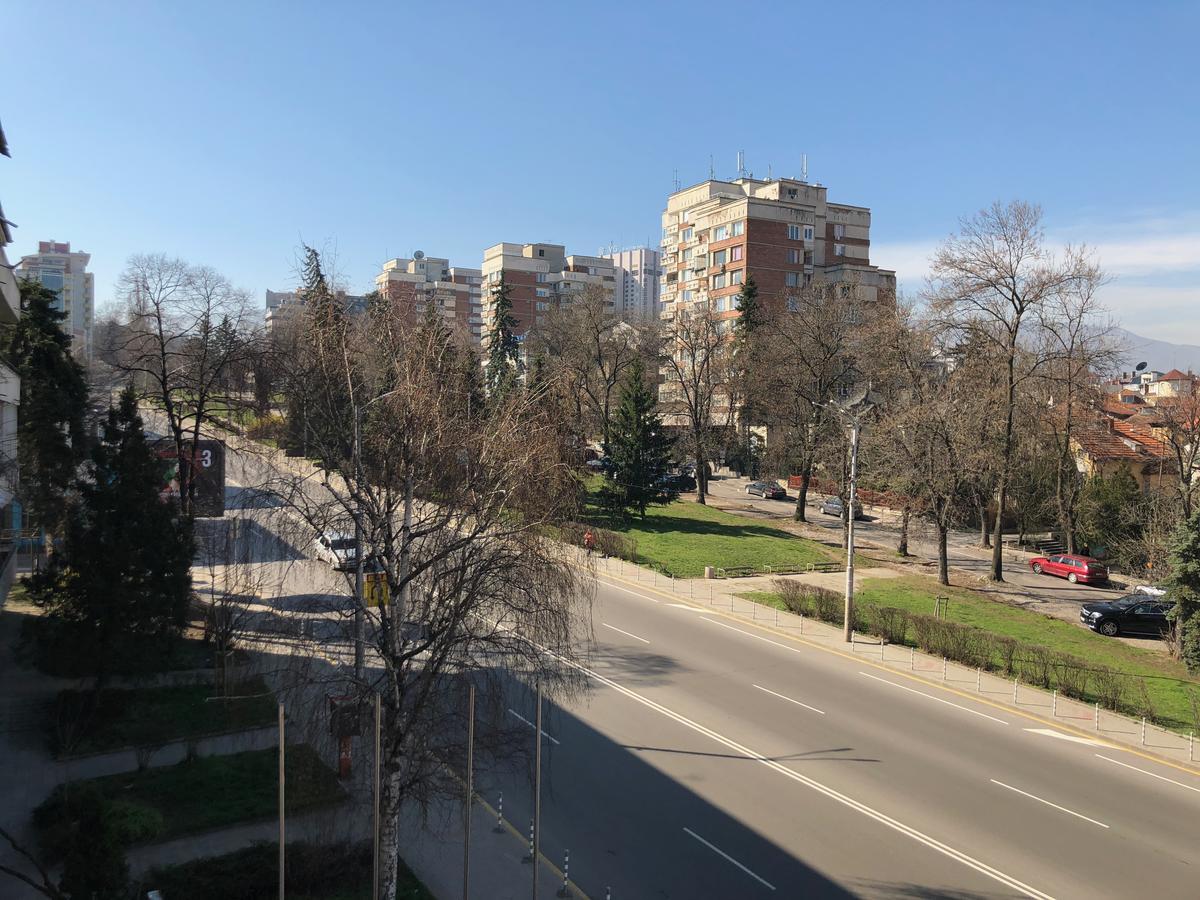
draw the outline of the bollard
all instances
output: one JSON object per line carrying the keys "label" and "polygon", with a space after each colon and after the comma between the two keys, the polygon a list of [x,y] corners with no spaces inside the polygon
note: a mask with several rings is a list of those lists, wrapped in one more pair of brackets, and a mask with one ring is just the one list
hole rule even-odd
{"label": "bollard", "polygon": [[1014,705],[1018,705],[1018,679],[1014,677],[1013,682],[1013,699],[1012,701]]}
{"label": "bollard", "polygon": [[855,641],[855,632],[852,627],[850,638],[851,648],[852,652],[854,651]]}
{"label": "bollard", "polygon": [[910,671],[914,671],[915,667],[915,647],[910,646]]}
{"label": "bollard", "polygon": [[1144,747],[1146,743],[1146,717],[1143,716],[1141,726],[1141,745]]}
{"label": "bollard", "polygon": [[1193,749],[1194,751],[1194,732],[1189,732],[1188,751],[1188,756],[1189,762],[1194,762]]}
{"label": "bollard", "polygon": [[611,900],[611,887],[606,887],[605,900]]}
{"label": "bollard", "polygon": [[943,657],[942,678],[943,682],[947,679],[948,661],[947,657]]}
{"label": "bollard", "polygon": [[529,847],[528,854],[521,860],[525,863],[532,863],[534,859],[535,836],[534,832],[535,824],[535,820],[531,819],[529,838]]}
{"label": "bollard", "polygon": [[802,613],[799,616],[799,633],[803,636],[804,618]]}
{"label": "bollard", "polygon": [[1057,689],[1054,689],[1052,693],[1052,717],[1057,716],[1057,700],[1058,694]]}
{"label": "bollard", "polygon": [[886,643],[886,639],[881,637],[880,642],[880,658],[882,662],[885,657],[885,651]]}
{"label": "bollard", "polygon": [[709,595],[708,599],[711,606],[713,600],[712,587],[711,581],[708,585],[708,591]]}
{"label": "bollard", "polygon": [[503,824],[503,792],[499,794],[497,814],[497,821],[493,831],[497,833],[503,833],[504,829]]}
{"label": "bollard", "polygon": [[1095,702],[1095,706],[1094,723],[1095,729],[1098,733],[1100,730],[1100,706],[1099,702]]}
{"label": "bollard", "polygon": [[569,848],[564,851],[563,878],[563,882],[561,888],[557,891],[557,896],[561,898],[565,898],[570,896],[568,885],[569,881]]}
{"label": "bollard", "polygon": [[977,666],[977,683],[976,687],[977,689],[977,693],[981,693],[981,668]]}

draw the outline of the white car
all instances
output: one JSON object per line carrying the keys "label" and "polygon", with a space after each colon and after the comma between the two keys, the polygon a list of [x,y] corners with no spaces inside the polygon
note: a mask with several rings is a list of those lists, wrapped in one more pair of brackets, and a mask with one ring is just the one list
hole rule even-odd
{"label": "white car", "polygon": [[346,570],[351,568],[355,565],[356,557],[356,542],[353,535],[342,532],[325,532],[320,534],[314,542],[314,555],[339,570]]}

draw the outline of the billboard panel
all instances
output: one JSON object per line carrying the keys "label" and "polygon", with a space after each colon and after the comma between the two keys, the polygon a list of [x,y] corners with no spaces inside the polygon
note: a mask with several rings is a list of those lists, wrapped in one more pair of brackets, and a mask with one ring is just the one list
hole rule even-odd
{"label": "billboard panel", "polygon": [[172,500],[178,504],[180,498],[181,470],[185,476],[194,472],[193,510],[196,517],[223,517],[225,510],[225,447],[222,441],[207,439],[186,443],[184,459],[178,460],[174,443],[168,439],[163,439],[155,443],[156,453],[166,464],[159,493],[163,501]]}

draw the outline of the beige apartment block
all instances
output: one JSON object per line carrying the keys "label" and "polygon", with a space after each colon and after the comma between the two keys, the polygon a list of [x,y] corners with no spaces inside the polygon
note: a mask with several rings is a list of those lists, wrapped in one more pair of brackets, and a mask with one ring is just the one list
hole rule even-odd
{"label": "beige apartment block", "polygon": [[491,328],[494,304],[492,293],[503,279],[508,286],[517,326],[515,332],[519,340],[544,320],[545,314],[555,307],[567,304],[589,286],[594,286],[605,292],[608,304],[613,306],[616,277],[616,267],[613,260],[597,256],[568,255],[563,245],[540,243],[519,244],[505,242],[487,248],[484,253],[482,275],[487,294],[484,299],[483,326],[484,344]]}
{"label": "beige apartment block", "polygon": [[826,187],[790,178],[760,180],[743,176],[732,181],[710,180],[670,194],[662,218],[662,249],[661,316],[668,317],[687,304],[708,303],[726,319],[736,316],[736,297],[747,277],[753,276],[764,304],[786,303],[788,297],[814,281],[856,284],[861,299],[868,302],[895,297],[895,273],[872,265],[870,258],[871,213],[868,208],[828,202]]}
{"label": "beige apartment block", "polygon": [[376,288],[380,295],[402,306],[414,319],[424,315],[428,302],[436,303],[441,313],[451,327],[469,336],[476,345],[480,342],[482,330],[482,272],[477,269],[451,266],[448,259],[427,256],[420,251],[415,251],[412,258],[395,258],[386,262],[375,280]]}
{"label": "beige apartment block", "polygon": [[86,270],[91,254],[78,251],[72,252],[70,242],[39,241],[37,253],[23,256],[14,269],[18,279],[26,278],[39,282],[57,295],[57,308],[68,316],[62,325],[72,336],[72,352],[84,359],[90,359],[91,355],[94,314],[94,275]]}

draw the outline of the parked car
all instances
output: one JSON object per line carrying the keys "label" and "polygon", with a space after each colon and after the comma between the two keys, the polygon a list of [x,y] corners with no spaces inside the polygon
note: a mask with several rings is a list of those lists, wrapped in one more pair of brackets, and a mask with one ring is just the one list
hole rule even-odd
{"label": "parked car", "polygon": [[340,532],[325,532],[318,535],[314,543],[314,555],[340,571],[346,571],[356,566],[356,542],[353,535]]}
{"label": "parked car", "polygon": [[687,474],[665,474],[658,477],[655,481],[660,487],[680,493],[695,491],[697,486],[695,478]]}
{"label": "parked car", "polygon": [[1109,578],[1108,569],[1104,564],[1094,558],[1080,555],[1065,554],[1046,557],[1033,557],[1029,563],[1031,570],[1038,574],[1046,574],[1066,578],[1069,582],[1089,584],[1106,583]]}
{"label": "parked car", "polygon": [[[835,516],[840,518],[843,514],[843,504],[841,499],[835,496],[827,498],[819,504],[819,510],[822,514]],[[862,505],[857,501],[855,501],[853,510],[855,520],[862,520],[864,516]]]}
{"label": "parked car", "polygon": [[1160,636],[1169,629],[1168,614],[1173,603],[1139,593],[1135,593],[1110,602],[1086,603],[1081,608],[1080,621],[1093,630],[1108,636],[1116,636],[1122,634]]}
{"label": "parked car", "polygon": [[774,482],[758,481],[753,481],[748,484],[745,489],[747,494],[760,496],[766,499],[787,499],[787,491]]}

